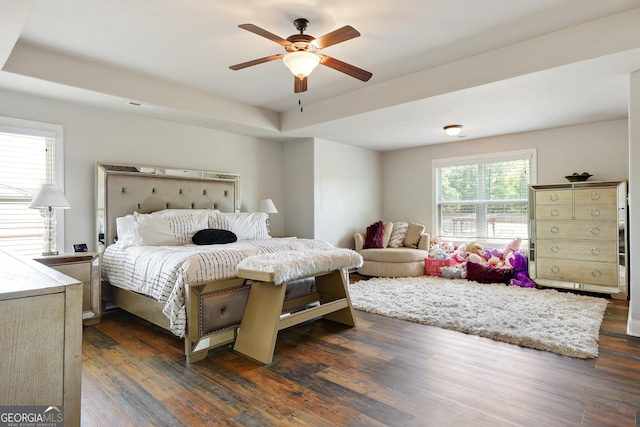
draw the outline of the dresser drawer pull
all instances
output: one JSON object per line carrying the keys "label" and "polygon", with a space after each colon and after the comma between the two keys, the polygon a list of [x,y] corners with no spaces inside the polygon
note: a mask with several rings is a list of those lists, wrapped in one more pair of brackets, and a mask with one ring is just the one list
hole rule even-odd
{"label": "dresser drawer pull", "polygon": [[595,235],[599,235],[600,233],[600,229],[597,227],[593,227],[593,229],[592,227],[590,231],[591,233],[591,234]]}
{"label": "dresser drawer pull", "polygon": [[560,233],[558,232],[560,231],[559,228],[557,226],[553,226],[552,228],[551,226],[550,232],[554,234]]}
{"label": "dresser drawer pull", "polygon": [[555,244],[551,246],[551,251],[555,253],[559,252],[560,248],[556,245]]}
{"label": "dresser drawer pull", "polygon": [[594,192],[592,193],[591,193],[590,197],[592,200],[596,200],[600,199],[600,195],[598,193]]}
{"label": "dresser drawer pull", "polygon": [[596,278],[601,276],[601,272],[599,270],[595,269],[594,268],[591,273],[593,277],[597,277]]}
{"label": "dresser drawer pull", "polygon": [[595,255],[600,255],[601,251],[598,247],[594,247],[591,249],[591,253]]}
{"label": "dresser drawer pull", "polygon": [[550,213],[552,217],[553,216],[557,216],[559,215],[559,211],[556,209],[552,209]]}
{"label": "dresser drawer pull", "polygon": [[558,195],[554,193],[552,193],[549,198],[550,198],[551,201],[557,201],[558,199]]}
{"label": "dresser drawer pull", "polygon": [[556,274],[560,272],[560,268],[558,266],[554,265],[550,268],[550,269],[552,273],[555,273]]}
{"label": "dresser drawer pull", "polygon": [[599,209],[595,208],[593,210],[592,208],[590,212],[591,216],[597,217],[600,216],[600,212]]}

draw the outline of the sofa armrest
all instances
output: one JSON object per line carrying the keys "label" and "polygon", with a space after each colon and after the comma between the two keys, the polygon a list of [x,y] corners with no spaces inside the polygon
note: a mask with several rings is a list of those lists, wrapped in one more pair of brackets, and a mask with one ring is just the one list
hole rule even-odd
{"label": "sofa armrest", "polygon": [[363,248],[364,244],[364,235],[361,233],[356,233],[354,234],[355,246],[355,250],[356,252],[360,252]]}
{"label": "sofa armrest", "polygon": [[422,233],[421,237],[418,244],[418,249],[428,251],[430,246],[430,234],[426,233]]}

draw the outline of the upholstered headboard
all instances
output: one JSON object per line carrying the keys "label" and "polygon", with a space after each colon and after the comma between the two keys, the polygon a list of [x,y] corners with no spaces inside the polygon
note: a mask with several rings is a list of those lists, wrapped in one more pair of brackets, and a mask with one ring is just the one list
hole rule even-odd
{"label": "upholstered headboard", "polygon": [[240,192],[241,184],[240,175],[224,173],[179,169],[96,163],[96,235],[98,239],[96,247],[100,250],[113,243],[116,236],[116,218],[135,212],[146,213],[164,209],[217,209],[223,212],[234,212],[240,208]]}

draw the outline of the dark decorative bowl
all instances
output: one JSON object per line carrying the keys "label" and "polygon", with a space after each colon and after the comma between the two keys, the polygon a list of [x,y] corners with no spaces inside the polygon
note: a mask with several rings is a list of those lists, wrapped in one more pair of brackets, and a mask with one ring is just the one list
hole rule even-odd
{"label": "dark decorative bowl", "polygon": [[566,179],[571,182],[580,182],[587,181],[587,180],[594,175],[592,175],[586,172],[581,173],[583,174],[574,173],[571,175],[565,176]]}

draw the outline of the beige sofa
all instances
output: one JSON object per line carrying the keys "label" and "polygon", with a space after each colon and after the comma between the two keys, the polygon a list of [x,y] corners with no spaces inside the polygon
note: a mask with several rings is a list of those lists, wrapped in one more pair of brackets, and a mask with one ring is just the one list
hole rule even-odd
{"label": "beige sofa", "polygon": [[425,274],[425,266],[424,259],[428,257],[428,252],[430,240],[430,235],[427,233],[422,233],[417,248],[401,247],[371,248],[363,249],[365,241],[365,233],[354,233],[355,249],[363,258],[363,265],[356,271],[362,275],[369,276],[392,277],[404,277],[421,276]]}

